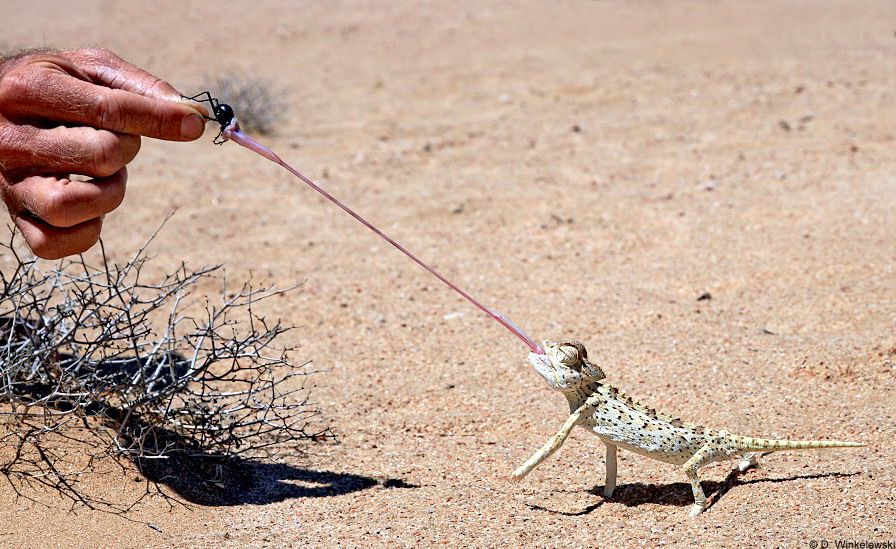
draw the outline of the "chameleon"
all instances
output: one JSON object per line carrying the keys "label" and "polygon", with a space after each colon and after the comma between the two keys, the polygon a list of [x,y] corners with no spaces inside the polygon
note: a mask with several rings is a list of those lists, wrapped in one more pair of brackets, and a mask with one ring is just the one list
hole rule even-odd
{"label": "chameleon", "polygon": [[694,499],[689,515],[694,517],[706,510],[707,500],[697,475],[699,467],[713,462],[739,458],[738,469],[743,471],[757,464],[757,454],[776,451],[827,448],[864,447],[864,443],[841,441],[803,440],[777,440],[734,435],[725,430],[714,430],[684,422],[678,418],[662,414],[635,401],[605,381],[606,376],[601,367],[588,359],[586,347],[578,342],[549,341],[544,342],[544,354],[529,353],[529,362],[551,388],[563,393],[569,403],[570,414],[558,432],[511,475],[511,481],[520,481],[538,465],[559,449],[577,424],[598,436],[606,447],[606,478],[603,495],[609,499],[617,486],[617,449],[621,448],[664,462],[680,466],[690,482]]}

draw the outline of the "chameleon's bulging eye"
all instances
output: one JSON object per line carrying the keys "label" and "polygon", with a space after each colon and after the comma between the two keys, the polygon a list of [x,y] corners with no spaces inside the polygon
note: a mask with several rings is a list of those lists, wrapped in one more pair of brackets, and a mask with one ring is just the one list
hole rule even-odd
{"label": "chameleon's bulging eye", "polygon": [[558,352],[558,357],[561,363],[567,366],[575,366],[579,364],[580,360],[580,351],[575,345],[564,344],[559,347]]}

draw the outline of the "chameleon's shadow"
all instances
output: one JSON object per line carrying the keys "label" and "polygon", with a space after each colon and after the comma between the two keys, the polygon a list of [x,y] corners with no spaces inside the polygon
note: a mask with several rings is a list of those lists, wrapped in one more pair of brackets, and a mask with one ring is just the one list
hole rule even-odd
{"label": "chameleon's shadow", "polygon": [[[589,514],[606,503],[620,503],[630,507],[646,504],[658,504],[684,507],[694,503],[690,483],[679,482],[659,486],[651,484],[637,483],[621,485],[616,488],[612,498],[607,499],[602,496],[603,486],[596,486],[587,492],[601,498],[601,500],[578,511],[569,511],[555,510],[534,504],[527,504],[530,508],[566,516],[581,516]],[[860,475],[860,472],[846,473],[827,473],[795,476],[779,478],[765,478],[746,480],[739,479],[741,472],[734,468],[723,481],[701,481],[704,492],[708,494],[706,509],[710,508],[735,486],[769,482],[776,483],[807,479],[832,478],[842,478]]]}

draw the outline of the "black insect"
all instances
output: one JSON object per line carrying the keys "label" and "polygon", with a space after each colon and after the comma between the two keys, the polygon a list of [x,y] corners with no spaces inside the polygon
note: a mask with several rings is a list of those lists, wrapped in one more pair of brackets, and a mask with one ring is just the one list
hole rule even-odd
{"label": "black insect", "polygon": [[214,144],[220,145],[227,141],[222,137],[225,129],[232,123],[235,118],[235,114],[233,110],[229,105],[222,103],[217,99],[211,96],[210,91],[206,91],[191,97],[181,96],[185,99],[203,103],[209,103],[212,110],[213,117],[203,117],[209,120],[214,121],[220,124],[220,130],[214,140]]}

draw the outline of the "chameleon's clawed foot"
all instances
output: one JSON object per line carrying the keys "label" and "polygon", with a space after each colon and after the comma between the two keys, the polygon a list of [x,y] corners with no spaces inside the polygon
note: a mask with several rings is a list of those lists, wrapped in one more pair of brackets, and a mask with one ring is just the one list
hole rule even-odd
{"label": "chameleon's clawed foot", "polygon": [[742,473],[746,471],[751,468],[758,466],[758,453],[749,453],[744,455],[738,463],[737,467],[738,471]]}
{"label": "chameleon's clawed foot", "polygon": [[696,503],[692,505],[689,515],[691,517],[695,517],[701,514],[705,509],[705,502],[703,503]]}
{"label": "chameleon's clawed foot", "polygon": [[526,472],[521,468],[516,470],[512,473],[510,477],[510,481],[516,483],[520,482],[526,475]]}

